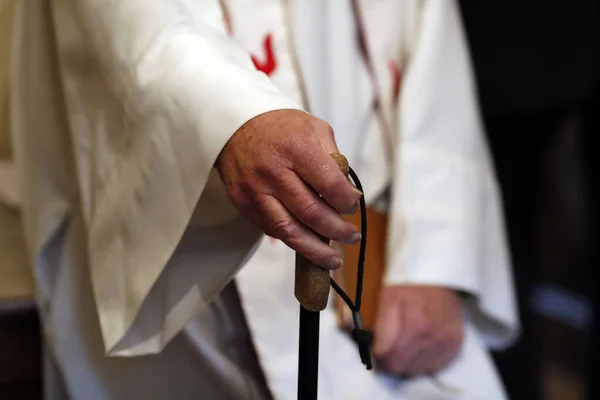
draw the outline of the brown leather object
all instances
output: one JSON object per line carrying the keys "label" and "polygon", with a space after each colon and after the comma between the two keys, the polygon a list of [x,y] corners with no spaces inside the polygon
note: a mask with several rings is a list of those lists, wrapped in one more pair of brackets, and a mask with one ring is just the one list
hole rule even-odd
{"label": "brown leather object", "polygon": [[[315,312],[324,310],[328,303],[328,298],[330,290],[330,271],[314,264],[299,254],[296,254],[295,285],[294,292],[297,299],[302,306],[307,310]],[[342,155],[337,153],[329,154],[346,177],[349,173],[349,167],[348,160]],[[329,240],[321,236],[321,240],[329,244]]]}
{"label": "brown leather object", "polygon": [[[366,251],[361,311],[364,327],[369,330],[373,329],[378,306],[379,294],[384,276],[385,266],[385,247],[387,231],[387,215],[371,207],[367,207],[367,246]],[[360,245],[348,246],[338,244],[338,248],[342,249],[344,258],[344,268],[333,273],[336,281],[354,302],[356,292],[357,270]],[[351,328],[353,324],[351,313],[342,299],[336,296],[335,305],[339,323],[343,329]],[[344,216],[348,220],[360,228],[361,218],[360,211],[351,216]]]}

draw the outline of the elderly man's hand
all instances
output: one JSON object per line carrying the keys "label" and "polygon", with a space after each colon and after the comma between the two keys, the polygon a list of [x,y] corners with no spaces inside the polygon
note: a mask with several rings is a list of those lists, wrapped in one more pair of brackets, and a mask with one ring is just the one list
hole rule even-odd
{"label": "elderly man's hand", "polygon": [[415,376],[436,373],[452,361],[460,348],[463,337],[463,315],[461,298],[453,289],[429,286],[392,285],[383,287],[375,329],[375,343],[374,352],[381,368],[387,372],[399,375]]}
{"label": "elderly man's hand", "polygon": [[357,209],[361,195],[344,175],[329,154],[338,152],[332,129],[327,123],[304,112],[295,110],[278,110],[257,116],[242,126],[227,143],[215,164],[226,187],[229,198],[242,214],[267,234],[281,240],[288,246],[316,264],[326,268],[335,269],[342,266],[342,258],[336,250],[321,241],[315,233],[344,244],[357,244],[360,240],[360,233],[357,228],[342,217],[339,213],[352,213]]}

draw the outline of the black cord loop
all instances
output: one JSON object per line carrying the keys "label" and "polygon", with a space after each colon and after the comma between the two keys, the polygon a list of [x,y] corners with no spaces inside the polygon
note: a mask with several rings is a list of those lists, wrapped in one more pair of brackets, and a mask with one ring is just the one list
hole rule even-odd
{"label": "black cord loop", "polygon": [[[370,347],[374,337],[370,331],[364,329],[360,312],[362,297],[365,258],[367,234],[367,215],[364,194],[360,199],[361,225],[361,232],[362,236],[360,246],[357,273],[357,280],[355,302],[353,302],[340,286],[331,277],[331,285],[348,306],[352,312],[354,327],[351,335],[357,344],[362,363],[366,365],[367,371],[373,368],[370,351]],[[362,192],[364,191],[359,179],[355,172],[350,167],[349,174],[356,187]]]}

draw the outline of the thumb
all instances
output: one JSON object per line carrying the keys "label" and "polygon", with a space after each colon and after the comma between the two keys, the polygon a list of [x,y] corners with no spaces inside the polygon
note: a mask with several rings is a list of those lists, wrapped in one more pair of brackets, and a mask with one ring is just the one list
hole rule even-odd
{"label": "thumb", "polygon": [[374,350],[375,355],[379,357],[391,351],[400,334],[401,328],[401,316],[400,303],[392,301],[385,301],[381,303],[376,320],[374,336],[375,336],[375,341]]}

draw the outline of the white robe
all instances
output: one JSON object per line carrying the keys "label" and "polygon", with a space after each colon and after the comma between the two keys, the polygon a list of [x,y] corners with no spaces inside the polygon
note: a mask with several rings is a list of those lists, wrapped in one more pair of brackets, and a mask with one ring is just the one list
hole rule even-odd
{"label": "white robe", "polygon": [[[127,2],[86,0],[21,1],[14,39],[12,109],[14,154],[19,173],[25,228],[38,279],[38,297],[49,356],[73,399],[95,400],[135,398],[261,398],[261,379],[253,368],[240,308],[229,292],[218,294],[247,259],[260,236],[230,205],[211,167],[220,149],[235,130],[253,116],[273,109],[302,108],[292,95],[284,95],[264,75],[255,71],[244,49],[226,37],[219,3],[215,0],[131,0]],[[478,190],[466,198],[460,188],[439,183],[445,171],[421,171],[434,177],[419,195],[452,191],[447,205],[424,197],[413,218],[450,216],[448,229],[465,220],[478,224],[448,244],[441,243],[455,236],[451,228],[432,240],[435,256],[425,257],[425,263],[437,264],[446,257],[471,269],[483,262],[498,266],[498,272],[449,269],[446,275],[430,267],[421,281],[466,289],[479,301],[473,308],[473,318],[483,321],[478,328],[502,327],[486,339],[504,342],[515,332],[515,317],[495,189],[481,136],[469,126],[464,143],[459,132],[435,157],[447,156],[447,168],[466,172],[449,180],[459,185],[472,177]],[[330,313],[324,316],[324,345],[321,390],[323,399],[410,398],[503,398],[476,330],[469,325],[463,355],[475,354],[455,369],[462,379],[448,381],[458,392],[444,391],[429,380],[417,380],[398,386],[385,384],[383,379],[356,367],[359,359],[350,341],[334,329]],[[279,380],[264,358],[264,335],[256,334],[254,340],[275,398],[290,398],[294,389],[285,381],[295,367],[294,359],[278,366],[289,373]],[[270,294],[281,292],[280,303],[269,303],[274,315],[298,319],[285,311],[292,291],[287,269],[281,265],[274,274]],[[419,269],[420,242],[432,233],[414,222],[415,235],[398,263]],[[433,128],[455,118],[420,102],[406,104],[401,112],[434,118]],[[251,331],[269,310],[248,311],[254,303],[246,285],[240,289]],[[482,397],[480,390],[463,385],[466,375],[469,381],[488,382],[492,397]],[[428,74],[427,53],[415,58],[412,75]],[[489,238],[483,249],[468,241],[483,229]],[[412,94],[427,90],[426,79],[413,78]],[[439,19],[443,4],[432,0],[426,4]],[[409,146],[402,151],[419,160],[423,149]],[[467,146],[464,160],[452,153],[462,142]],[[407,281],[395,267],[388,281]],[[490,299],[486,289],[499,282],[501,286]],[[446,99],[456,87],[443,87]],[[472,96],[466,111],[476,109]],[[347,364],[351,375],[337,370]],[[419,283],[419,271],[408,278]],[[401,95],[410,97],[410,83]],[[467,248],[479,254],[459,254]],[[456,200],[472,200],[476,203],[460,204]],[[483,370],[481,379],[470,378]]]}

